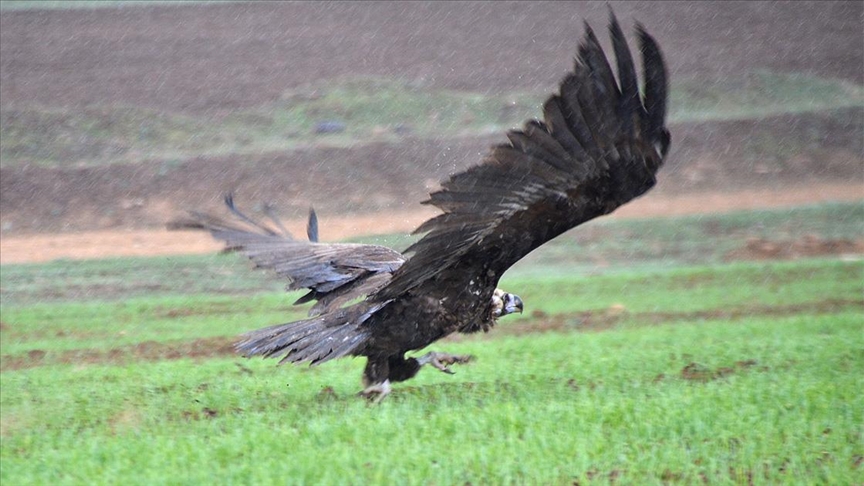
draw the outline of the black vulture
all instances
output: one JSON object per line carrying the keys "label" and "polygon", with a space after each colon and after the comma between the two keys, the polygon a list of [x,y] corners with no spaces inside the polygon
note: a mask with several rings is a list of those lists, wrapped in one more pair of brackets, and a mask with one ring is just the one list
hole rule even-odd
{"label": "black vulture", "polygon": [[529,120],[522,129],[507,132],[508,142],[492,147],[482,162],[450,177],[426,202],[443,211],[414,230],[423,236],[403,253],[378,245],[317,242],[317,219],[310,215],[309,242],[294,239],[275,221],[278,231],[239,212],[230,197],[225,200],[234,217],[232,221],[200,213],[172,224],[172,228],[202,229],[253,260],[255,264],[290,280],[289,290],[309,289],[296,303],[314,302],[307,319],[248,332],[235,348],[245,356],[279,357],[284,362],[317,364],[345,356],[366,356],[363,396],[379,400],[390,392],[390,384],[412,378],[425,363],[450,373],[449,365],[466,361],[469,357],[432,352],[418,357],[406,357],[406,353],[421,349],[450,334],[489,331],[503,315],[523,311],[521,299],[496,287],[505,271],[532,250],[575,226],[608,213],[652,188],[670,145],[670,134],[666,127],[667,73],[660,49],[653,38],[638,23],[636,28],[642,60],[643,78],[641,93],[634,62],[619,24],[611,12],[609,28],[617,67],[617,79],[596,37],[588,24],[573,67],[560,84],[560,91],[544,101],[542,120]]}

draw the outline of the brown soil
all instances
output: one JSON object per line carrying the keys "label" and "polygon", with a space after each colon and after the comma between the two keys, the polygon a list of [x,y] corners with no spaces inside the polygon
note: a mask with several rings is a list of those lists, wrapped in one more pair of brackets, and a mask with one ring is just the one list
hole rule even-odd
{"label": "brown soil", "polygon": [[[276,103],[287,90],[328,79],[369,75],[408,80],[429,87],[480,91],[553,90],[567,66],[585,19],[599,29],[606,23],[606,3],[527,2],[523,3],[382,2],[294,3],[257,2],[240,4],[3,12],[0,20],[0,110],[32,106],[70,109],[113,104],[216,117],[236,110]],[[203,235],[164,232],[165,223],[189,209],[221,211],[220,195],[232,190],[243,207],[269,201],[302,235],[302,217],[310,204],[320,212],[323,240],[378,233],[409,231],[435,212],[418,204],[447,175],[478,162],[489,145],[503,141],[503,135],[464,139],[405,140],[346,148],[312,148],[286,153],[200,158],[178,162],[154,160],[104,167],[5,167],[0,170],[0,263],[113,256],[213,252],[219,247]],[[657,188],[650,195],[618,211],[617,217],[687,214],[864,198],[864,108],[853,108],[828,114],[788,115],[748,121],[697,123],[673,126],[673,148]],[[623,25],[643,22],[665,48],[672,76],[722,78],[762,68],[782,72],[800,72],[864,83],[861,2],[694,2],[690,3],[612,2]]]}
{"label": "brown soil", "polygon": [[84,364],[98,364],[111,363],[115,364],[127,362],[206,358],[236,354],[233,349],[233,344],[237,338],[219,337],[220,338],[200,339],[190,342],[168,343],[162,343],[151,341],[116,348],[108,350],[80,349],[59,352],[54,356],[49,356],[48,352],[41,350],[32,350],[23,355],[3,356],[0,370],[6,371],[29,368],[43,365],[48,358],[53,363]]}
{"label": "brown soil", "polygon": [[[42,262],[58,259],[81,259],[123,256],[146,256],[213,253],[221,250],[221,245],[205,233],[157,229],[149,230],[129,230],[119,229],[72,233],[7,236],[0,239],[0,264]],[[660,197],[649,196],[622,207],[610,217],[629,218],[684,215],[750,209],[776,208],[827,201],[853,201],[861,199],[861,188],[856,184],[825,184],[792,190],[772,191],[767,189],[732,192],[719,192]],[[436,214],[436,210],[419,205],[416,211],[398,211],[368,215],[333,217],[321,220],[322,239],[333,241],[352,237],[404,232],[408,233],[428,218]],[[744,250],[730,254],[730,258],[741,259],[773,258],[792,258],[806,256],[864,252],[864,241],[824,241],[812,236],[805,236],[801,241],[791,242],[748,241]],[[298,235],[303,234],[304,220],[298,219],[285,222],[289,230]]]}
{"label": "brown soil", "polygon": [[747,259],[752,260],[776,260],[781,259],[785,260],[828,255],[850,255],[864,253],[864,240],[834,239],[824,239],[817,235],[805,235],[797,239],[778,241],[773,241],[760,237],[753,237],[748,239],[743,248],[729,253],[726,259],[733,260]]}
{"label": "brown soil", "polygon": [[[520,89],[551,91],[564,72],[585,18],[597,27],[605,24],[606,3],[417,3],[262,3],[5,12],[0,17],[0,110],[31,106],[70,108],[114,104],[148,107],[158,111],[217,115],[274,102],[292,88],[332,78],[371,75],[412,80],[430,87],[487,91]],[[331,241],[353,236],[410,231],[435,211],[418,204],[442,178],[479,161],[488,147],[504,138],[495,136],[454,140],[408,140],[346,148],[311,149],[238,158],[231,156],[101,167],[50,168],[29,166],[0,169],[0,263],[33,262],[53,259],[214,252],[219,246],[202,234],[165,232],[165,223],[189,209],[221,211],[220,195],[234,190],[242,206],[271,201],[300,235],[307,206],[314,204],[322,221],[322,239]],[[751,121],[696,123],[673,127],[673,148],[656,190],[619,211],[615,217],[635,217],[758,208],[864,198],[864,110],[854,108],[830,114],[789,115]],[[762,68],[864,82],[860,2],[727,3],[723,2],[664,3],[632,2],[612,4],[625,26],[640,19],[663,44],[673,76],[729,76]],[[772,242],[752,242],[745,250],[752,258],[773,251]]]}
{"label": "brown soil", "polygon": [[[666,312],[652,312],[630,313],[623,306],[615,305],[607,309],[580,312],[576,314],[565,314],[549,316],[542,312],[532,315],[532,320],[523,323],[501,326],[494,331],[497,335],[504,334],[519,335],[529,333],[556,331],[569,331],[596,332],[609,330],[626,318],[645,325],[660,325],[673,322],[722,319],[733,320],[749,318],[756,316],[773,316],[777,317],[796,315],[804,313],[830,313],[846,307],[864,308],[864,300],[828,300],[826,301],[780,306],[752,306],[720,310],[672,313]],[[453,335],[447,339],[455,340],[466,339],[466,335]]]}
{"label": "brown soil", "polygon": [[[215,253],[223,247],[206,233],[186,231],[170,231],[162,229],[142,230],[124,230],[120,229],[58,234],[40,234],[4,237],[0,241],[0,264],[42,262],[63,258],[70,259],[82,259],[124,256],[146,256]],[[380,214],[365,216],[339,217],[322,221],[326,226],[322,232],[322,239],[333,240],[365,235],[409,232],[435,212],[421,209],[415,212]],[[286,226],[295,234],[304,234],[302,230],[305,220],[285,221]]]}
{"label": "brown soil", "polygon": [[[514,335],[548,332],[601,332],[614,328],[624,317],[646,325],[658,325],[674,322],[714,319],[732,320],[757,316],[785,316],[806,313],[828,313],[851,307],[864,309],[864,300],[830,300],[819,302],[782,306],[754,306],[717,311],[670,313],[647,312],[630,314],[623,306],[613,306],[608,309],[550,316],[540,312],[533,314],[531,319],[515,324],[498,326],[489,336]],[[96,364],[206,358],[237,355],[233,348],[237,337],[215,337],[182,342],[159,342],[149,341],[107,350],[81,349],[52,352],[36,349],[17,355],[5,355],[0,358],[0,371],[4,372],[41,366],[49,364]],[[485,335],[469,335],[456,334],[444,339],[451,342],[469,339],[483,339]],[[706,370],[703,381],[724,376],[722,370]],[[685,379],[700,380],[685,375],[696,372],[696,365],[688,371],[689,366],[681,372]],[[747,360],[734,365],[738,368],[747,368],[755,364]],[[249,374],[253,372],[238,362],[238,372]],[[2,332],[13,332],[8,326]]]}
{"label": "brown soil", "polygon": [[[0,18],[0,95],[4,106],[34,103],[50,106],[81,106],[91,104],[120,104],[151,107],[158,110],[213,112],[276,102],[288,88],[338,77],[364,75],[402,78],[435,87],[481,91],[504,89],[551,89],[565,70],[586,19],[602,33],[607,17],[607,2],[333,2],[254,2],[233,4],[4,12]],[[720,77],[761,68],[778,71],[807,72],[864,83],[861,20],[864,7],[860,2],[692,2],[685,4],[642,2],[610,2],[627,31],[637,20],[646,25],[668,53],[670,71],[674,76],[705,75]]]}

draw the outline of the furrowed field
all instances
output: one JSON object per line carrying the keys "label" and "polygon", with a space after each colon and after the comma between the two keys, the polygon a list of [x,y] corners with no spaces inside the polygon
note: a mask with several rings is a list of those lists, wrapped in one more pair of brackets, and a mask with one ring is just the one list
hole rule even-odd
{"label": "furrowed field", "polygon": [[[74,261],[2,266],[1,479],[4,484],[185,483],[571,484],[575,483],[856,484],[864,480],[862,437],[864,356],[864,263],[859,259],[864,207],[858,202],[699,217],[596,221],[531,255],[508,274],[501,287],[523,296],[526,315],[504,319],[490,334],[457,337],[435,343],[434,350],[475,355],[476,361],[457,368],[454,377],[426,369],[377,406],[356,397],[363,360],[343,360],[316,367],[277,367],[274,362],[233,356],[230,344],[242,331],[302,317],[282,288],[235,255]],[[391,236],[368,240],[404,248],[407,238]]]}

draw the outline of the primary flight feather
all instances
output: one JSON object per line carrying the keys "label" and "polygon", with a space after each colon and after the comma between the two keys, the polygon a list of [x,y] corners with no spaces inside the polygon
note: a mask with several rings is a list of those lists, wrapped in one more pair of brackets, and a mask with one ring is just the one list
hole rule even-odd
{"label": "primary flight feather", "polygon": [[545,100],[542,120],[527,121],[523,129],[507,132],[508,142],[492,148],[481,164],[451,176],[426,202],[443,211],[416,229],[424,236],[402,253],[377,245],[321,243],[317,241],[317,219],[312,211],[308,228],[309,242],[294,239],[268,211],[277,230],[238,211],[230,197],[225,200],[236,221],[195,213],[171,227],[203,229],[226,243],[228,249],[246,254],[258,267],[270,269],[289,280],[288,290],[309,289],[296,303],[316,301],[307,319],[249,332],[236,347],[241,354],[280,358],[284,361],[318,363],[345,356],[366,356],[363,395],[379,399],[390,392],[390,383],[411,379],[425,363],[450,373],[449,364],[467,361],[469,357],[434,352],[418,357],[405,357],[406,352],[418,350],[453,332],[469,333],[489,330],[501,316],[522,311],[522,299],[496,287],[505,270],[537,247],[575,226],[610,212],[651,189],[669,148],[670,136],[665,125],[668,81],[663,56],[654,39],[640,26],[636,26],[644,76],[640,93],[635,64],[620,26],[611,12],[609,29],[616,62],[617,78],[590,25],[579,47],[574,68],[560,84],[559,93]]}

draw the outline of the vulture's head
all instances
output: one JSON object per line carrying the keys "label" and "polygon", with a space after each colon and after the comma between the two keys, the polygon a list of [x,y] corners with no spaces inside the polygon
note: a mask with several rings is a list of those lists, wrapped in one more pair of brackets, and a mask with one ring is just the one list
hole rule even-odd
{"label": "vulture's head", "polygon": [[493,319],[517,312],[521,314],[523,311],[523,303],[519,296],[504,291],[500,289],[496,288],[492,297],[492,315]]}

